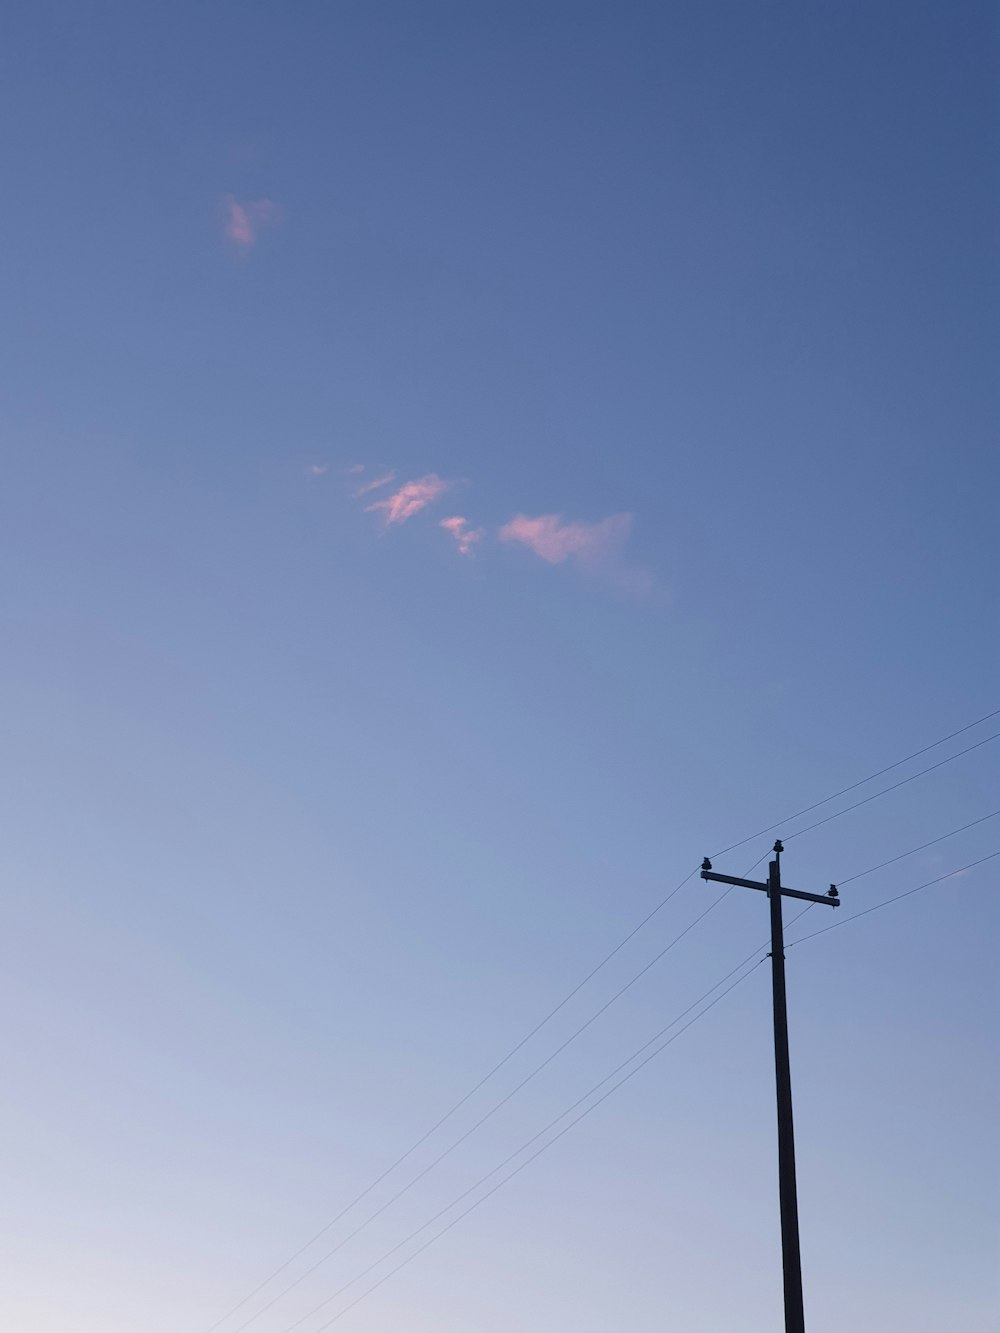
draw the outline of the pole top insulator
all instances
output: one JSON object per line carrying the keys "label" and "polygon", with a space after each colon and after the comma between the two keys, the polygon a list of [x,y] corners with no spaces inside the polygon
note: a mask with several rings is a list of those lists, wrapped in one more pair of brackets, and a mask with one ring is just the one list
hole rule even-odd
{"label": "pole top insulator", "polygon": [[712,868],[712,864],[709,858],[706,856],[703,860],[701,867],[702,871],[710,871]]}
{"label": "pole top insulator", "polygon": [[839,893],[836,885],[831,884],[829,888],[827,896],[831,898],[837,898],[839,895]]}
{"label": "pole top insulator", "polygon": [[776,853],[780,853],[784,851],[783,845],[780,839],[777,839],[774,845],[773,851]]}

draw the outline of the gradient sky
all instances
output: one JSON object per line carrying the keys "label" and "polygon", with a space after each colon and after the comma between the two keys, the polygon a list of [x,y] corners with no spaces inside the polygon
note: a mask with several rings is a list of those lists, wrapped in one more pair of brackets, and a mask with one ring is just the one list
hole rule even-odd
{"label": "gradient sky", "polygon": [[[0,45],[3,396],[3,864],[0,1326],[22,1333],[201,1333],[393,1161],[703,857],[998,708],[996,21],[987,3],[458,1],[153,4],[11,0]],[[811,1331],[993,1329],[998,1307],[997,860],[788,954],[807,1315]],[[581,1126],[335,1326],[360,1333],[772,1333],[781,1313],[769,998],[763,967]],[[445,1163],[251,1328],[280,1333],[546,1123],[766,937],[765,901],[740,889]],[[815,891],[1000,808],[998,741],[788,844],[787,882]],[[712,890],[695,878],[452,1122],[465,1129],[705,908]],[[843,889],[844,915],[1000,849],[997,818]],[[884,779],[885,784],[1000,730],[997,718]],[[775,834],[719,858],[715,868],[741,875]],[[444,1131],[412,1158],[414,1171],[450,1141]]]}

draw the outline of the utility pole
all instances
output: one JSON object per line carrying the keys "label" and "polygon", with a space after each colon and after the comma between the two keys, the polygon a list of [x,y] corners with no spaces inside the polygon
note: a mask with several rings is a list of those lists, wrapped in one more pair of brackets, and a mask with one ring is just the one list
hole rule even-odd
{"label": "utility pole", "polygon": [[782,905],[783,896],[836,907],[840,905],[837,887],[831,884],[827,895],[817,895],[782,887],[780,880],[780,855],[784,848],[780,840],[774,844],[774,858],[770,863],[767,883],[713,873],[710,860],[706,857],[702,864],[701,879],[764,891],[770,901],[773,1013],[778,1139],[779,1191],[784,1293],[785,1333],[805,1333],[798,1217],[791,1083],[788,1040]]}

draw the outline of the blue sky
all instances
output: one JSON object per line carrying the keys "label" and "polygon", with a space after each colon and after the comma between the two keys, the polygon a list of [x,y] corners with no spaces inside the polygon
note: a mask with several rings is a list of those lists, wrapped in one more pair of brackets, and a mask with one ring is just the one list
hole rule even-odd
{"label": "blue sky", "polygon": [[[11,5],[0,60],[5,194],[2,337],[4,872],[1,1323],[27,1333],[202,1333],[429,1127],[707,853],[711,853],[1000,707],[997,695],[995,18],[984,3],[863,4],[345,3]],[[788,954],[808,1326],[984,1329],[997,1303],[996,861]],[[780,1310],[769,989],[763,967],[604,1106],[336,1326],[364,1333],[773,1330]],[[734,893],[477,1134],[250,1328],[279,1333],[487,1171],[732,968],[767,935],[763,900]],[[797,888],[820,889],[999,808],[995,743],[789,843],[783,872]],[[710,889],[695,879],[450,1123],[457,1137],[704,909]],[[1000,818],[843,888],[845,915],[1000,849]],[[884,785],[1000,730],[994,719],[884,779]],[[774,832],[716,862],[737,875],[768,850]],[[412,1159],[413,1173],[451,1141],[444,1130]]]}

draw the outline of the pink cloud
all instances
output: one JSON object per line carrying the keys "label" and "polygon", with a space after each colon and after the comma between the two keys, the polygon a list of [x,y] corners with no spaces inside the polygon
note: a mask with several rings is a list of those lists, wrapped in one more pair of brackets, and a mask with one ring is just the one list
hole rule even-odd
{"label": "pink cloud", "polygon": [[390,471],[364,483],[354,492],[355,497],[359,498],[372,491],[380,488],[390,483],[395,480],[397,473],[393,470]]}
{"label": "pink cloud", "polygon": [[311,475],[318,476],[325,474],[328,470],[328,464],[313,463],[308,466],[307,470]]}
{"label": "pink cloud", "polygon": [[432,472],[423,477],[406,483],[393,494],[366,507],[366,512],[381,512],[385,526],[403,523],[435,501],[451,487],[453,483],[442,479]]}
{"label": "pink cloud", "polygon": [[453,516],[440,520],[439,526],[451,534],[455,540],[460,554],[469,556],[473,555],[473,548],[485,536],[485,530],[481,528],[475,529],[469,528],[467,519],[460,516]]}
{"label": "pink cloud", "polygon": [[345,475],[361,475],[365,470],[365,465],[360,463],[356,463],[346,467],[344,470]]}
{"label": "pink cloud", "polygon": [[535,517],[519,514],[499,530],[500,539],[506,542],[516,542],[526,546],[546,562],[555,565],[572,559],[582,568],[627,597],[645,600],[658,591],[654,577],[649,571],[627,563],[622,556],[622,549],[631,532],[632,514],[618,513],[592,524],[579,521],[565,522],[560,514],[548,514]]}
{"label": "pink cloud", "polygon": [[225,201],[226,208],[225,235],[241,252],[248,253],[254,246],[262,229],[276,223],[280,217],[280,208],[268,198],[242,203],[230,194]]}
{"label": "pink cloud", "polygon": [[618,552],[629,535],[632,521],[631,513],[614,514],[594,524],[579,522],[564,523],[561,515],[551,514],[531,518],[521,513],[501,528],[499,534],[502,541],[522,543],[550,564],[560,564],[572,556],[584,564],[595,564],[606,560]]}

